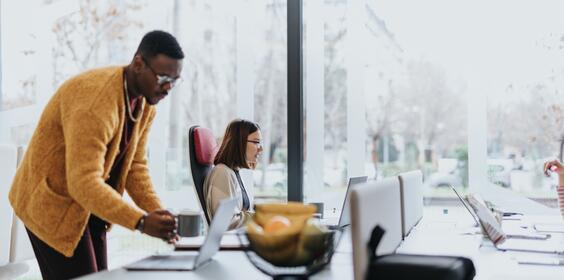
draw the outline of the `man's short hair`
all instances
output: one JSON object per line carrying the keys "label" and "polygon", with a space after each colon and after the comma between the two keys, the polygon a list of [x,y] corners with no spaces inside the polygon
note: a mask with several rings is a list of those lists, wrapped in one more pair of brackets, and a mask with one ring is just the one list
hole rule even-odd
{"label": "man's short hair", "polygon": [[167,32],[158,30],[153,30],[155,31],[148,32],[142,39],[136,52],[138,54],[147,59],[151,59],[159,54],[162,54],[174,59],[184,59],[184,54],[178,42],[174,36]]}

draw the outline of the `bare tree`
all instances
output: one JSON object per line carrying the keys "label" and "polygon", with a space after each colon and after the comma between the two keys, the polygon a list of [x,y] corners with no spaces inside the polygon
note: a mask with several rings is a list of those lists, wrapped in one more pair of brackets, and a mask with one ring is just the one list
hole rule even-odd
{"label": "bare tree", "polygon": [[261,125],[264,144],[264,155],[261,159],[262,176],[259,185],[259,189],[264,189],[267,173],[267,166],[276,160],[274,157],[277,149],[283,145],[287,134],[286,109],[287,100],[286,96],[286,54],[285,13],[286,1],[278,1],[274,0],[265,5],[268,21],[267,27],[261,32],[266,40],[266,51],[258,57],[261,62],[257,69],[257,80],[255,94],[255,118]]}
{"label": "bare tree", "polygon": [[218,135],[222,135],[227,124],[235,114],[236,105],[236,75],[235,52],[236,32],[234,18],[230,17],[218,19],[212,16],[218,7],[213,3],[192,1],[183,3],[185,15],[189,20],[188,24],[190,28],[184,42],[190,53],[187,68],[190,68],[180,89],[183,97],[183,114],[187,124],[197,124],[204,125],[213,130]]}
{"label": "bare tree", "polygon": [[[54,71],[53,86],[56,87],[70,75],[103,64],[121,62],[121,58],[116,59],[113,55],[127,53],[129,28],[142,28],[143,24],[128,17],[127,10],[140,10],[144,5],[124,0],[117,2],[110,2],[103,5],[93,0],[80,0],[78,11],[61,18],[54,24],[53,28],[57,41],[57,47],[52,50]],[[122,48],[117,50],[114,48]]]}
{"label": "bare tree", "polygon": [[427,61],[414,61],[407,64],[407,79],[402,83],[398,85],[395,91],[399,96],[399,101],[402,105],[401,110],[398,114],[402,119],[402,134],[406,140],[416,138],[420,152],[427,149],[434,152],[435,147],[441,147],[441,153],[454,150],[455,146],[462,142],[465,136],[464,129],[465,125],[466,111],[463,101],[463,93],[449,85],[445,72],[439,67]]}
{"label": "bare tree", "polygon": [[[489,130],[496,136],[500,146],[518,147],[522,153],[532,156],[534,158],[540,158],[557,152],[564,132],[564,113],[561,105],[563,100],[558,90],[549,88],[546,83],[539,83],[529,88],[517,89],[511,92],[513,94],[519,94],[525,97],[518,101],[501,105],[496,108],[490,108],[489,115],[498,116],[490,124]],[[522,117],[525,113],[527,117]]]}

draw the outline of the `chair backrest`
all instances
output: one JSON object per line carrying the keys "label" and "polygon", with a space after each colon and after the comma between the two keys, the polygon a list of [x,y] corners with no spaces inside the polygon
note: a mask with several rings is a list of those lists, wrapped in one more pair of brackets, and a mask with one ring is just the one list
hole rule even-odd
{"label": "chair backrest", "polygon": [[207,214],[204,192],[204,183],[205,179],[213,167],[213,161],[217,152],[218,146],[211,130],[197,126],[192,126],[189,130],[189,154],[191,171],[195,189],[199,199],[201,207],[207,222],[209,226],[210,220]]}
{"label": "chair backrest", "polygon": [[399,174],[401,202],[402,218],[402,236],[405,238],[416,224],[420,221],[423,216],[423,178],[421,170],[415,170]]}
{"label": "chair backrest", "polygon": [[402,238],[401,227],[401,214],[399,181],[397,177],[391,177],[378,181],[371,181],[352,189],[350,201],[351,211],[351,234],[353,246],[353,257],[354,279],[358,280],[363,279],[367,268],[369,252],[368,251],[368,244],[373,230],[377,224],[386,231],[378,247],[376,254],[379,255],[393,253],[397,248],[401,242]]}
{"label": "chair backrest", "polygon": [[5,145],[0,145],[0,219],[1,223],[0,228],[0,266],[6,265],[9,261],[11,236],[11,228],[13,213],[12,208],[8,200],[8,195],[12,181],[16,172],[17,162],[17,147]]}

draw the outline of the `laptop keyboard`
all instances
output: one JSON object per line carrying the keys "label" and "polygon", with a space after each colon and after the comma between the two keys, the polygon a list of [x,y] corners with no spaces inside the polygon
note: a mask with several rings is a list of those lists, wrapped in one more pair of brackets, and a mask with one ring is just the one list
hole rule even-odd
{"label": "laptop keyboard", "polygon": [[550,240],[535,240],[513,239],[507,239],[504,243],[497,246],[498,249],[505,250],[529,251],[534,252],[539,252],[557,254],[561,254],[564,250],[563,246],[557,242]]}
{"label": "laptop keyboard", "polygon": [[195,255],[161,255],[157,256],[152,256],[148,258],[139,261],[127,267],[133,269],[145,269],[149,270],[154,269],[156,270],[161,269],[179,270],[184,269],[189,269],[193,268],[196,257]]}

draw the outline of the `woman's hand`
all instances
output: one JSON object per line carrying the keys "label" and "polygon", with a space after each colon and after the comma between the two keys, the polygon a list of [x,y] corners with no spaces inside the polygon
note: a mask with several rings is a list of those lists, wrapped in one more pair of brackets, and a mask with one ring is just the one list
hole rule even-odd
{"label": "woman's hand", "polygon": [[544,171],[545,175],[550,176],[549,172],[553,172],[559,175],[559,186],[564,186],[564,167],[560,161],[556,160],[551,160],[553,161],[549,161],[544,164]]}
{"label": "woman's hand", "polygon": [[561,163],[557,160],[551,160],[553,161],[549,161],[544,164],[544,171],[545,175],[550,176],[550,173],[548,172],[554,172],[558,174],[560,176],[564,176],[564,169],[562,163]]}

